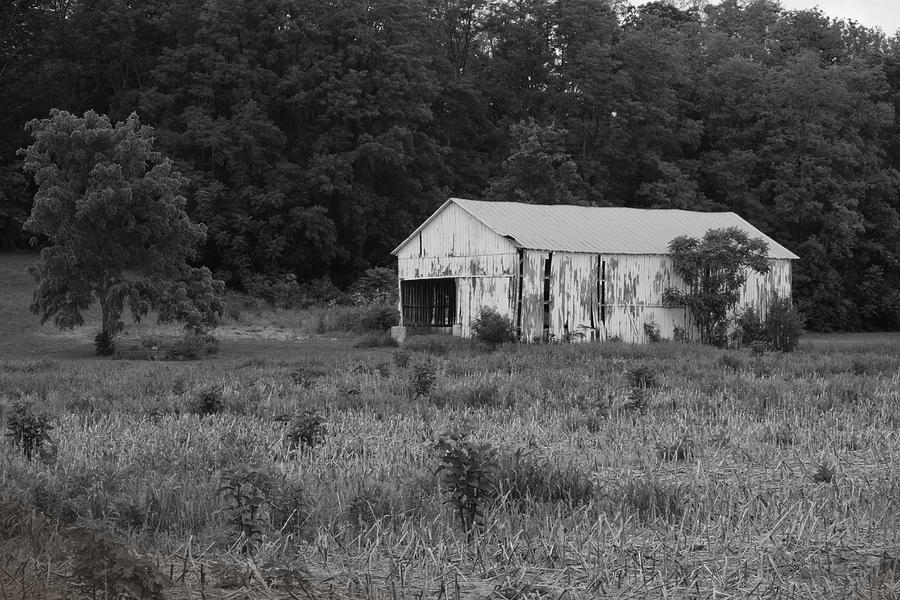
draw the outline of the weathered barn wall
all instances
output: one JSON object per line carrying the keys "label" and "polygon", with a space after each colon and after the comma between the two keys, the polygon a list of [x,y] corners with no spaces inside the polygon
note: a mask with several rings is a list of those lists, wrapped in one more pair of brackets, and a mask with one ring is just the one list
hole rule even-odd
{"label": "weathered barn wall", "polygon": [[455,204],[449,204],[420,232],[397,250],[399,279],[471,276],[516,276],[518,264],[515,245],[509,240],[495,233]]}
{"label": "weathered barn wall", "polygon": [[526,341],[539,340],[543,334],[543,300],[544,268],[545,262],[550,252],[538,250],[523,250],[521,314],[521,338]]}
{"label": "weathered barn wall", "polygon": [[468,337],[471,333],[470,324],[481,306],[493,307],[502,315],[514,319],[515,301],[519,263],[516,246],[509,240],[495,233],[455,204],[450,204],[418,233],[397,251],[399,280],[450,278],[456,279],[456,323],[461,326],[461,334]]}
{"label": "weathered barn wall", "polygon": [[[683,330],[688,339],[697,339],[699,333],[686,309],[666,307],[663,301],[663,292],[670,287],[685,290],[684,282],[674,271],[674,264],[671,257],[662,255],[608,255],[601,258],[606,261],[606,305],[605,338],[616,336],[628,342],[647,342],[643,324],[655,322],[663,339],[673,339],[677,327]],[[759,274],[751,270],[744,285],[736,312],[740,312],[751,305],[764,313],[768,306],[773,291],[781,297],[791,297],[791,261],[786,259],[772,259],[768,274]]]}
{"label": "weathered barn wall", "polygon": [[[470,323],[481,306],[490,306],[520,325],[521,338],[528,341],[542,338],[546,331],[558,339],[588,340],[618,338],[625,342],[648,342],[644,324],[655,323],[662,338],[673,339],[677,328],[683,329],[688,338],[697,338],[697,332],[686,309],[664,307],[663,292],[670,287],[684,288],[683,281],[674,273],[672,257],[660,254],[606,254],[520,249],[512,239],[501,236],[456,204],[450,203],[434,216],[423,228],[396,251],[400,280],[450,278],[456,281],[456,322],[463,336],[471,335]],[[753,306],[764,313],[773,290],[783,297],[791,295],[791,260],[771,260],[772,270],[762,276],[751,272],[742,289],[740,307]],[[549,310],[545,315],[545,276],[548,257],[550,261]]]}
{"label": "weathered barn wall", "polygon": [[[648,341],[644,325],[654,323],[663,339],[673,339],[680,328],[688,339],[696,339],[698,334],[687,309],[664,306],[663,295],[666,289],[673,287],[684,289],[684,282],[674,271],[672,258],[664,255],[599,255],[580,253],[523,250],[521,339],[529,341],[542,338],[544,331],[544,286],[545,260],[551,259],[549,332],[557,339],[591,340],[617,338],[629,343],[643,343]],[[783,297],[791,297],[791,265],[789,260],[772,260],[769,273],[762,275],[751,272],[742,290],[738,311],[752,305],[762,312],[766,310],[772,289]],[[501,313],[515,319],[517,280],[510,276],[508,285],[482,284],[483,291],[466,299],[460,292],[460,316],[467,336],[469,322],[480,305],[496,306]],[[598,298],[601,291],[605,294],[602,305]],[[463,312],[465,302],[470,307],[468,313]],[[605,285],[599,285],[605,274]]]}
{"label": "weathered barn wall", "polygon": [[567,338],[591,340],[595,335],[594,331],[599,318],[598,291],[598,263],[596,255],[584,253],[554,252],[551,264],[551,332],[559,339]]}
{"label": "weathered barn wall", "polygon": [[[549,326],[547,332],[558,339],[590,340],[617,337],[630,342],[645,342],[644,323],[654,319],[663,337],[673,338],[675,326],[688,327],[685,310],[663,307],[662,294],[667,287],[678,283],[669,257],[654,255],[602,255],[566,252],[553,252],[525,250],[522,309],[522,337],[526,340],[538,339],[544,334],[544,286],[545,260],[550,257],[551,265]],[[600,292],[605,292],[604,307],[599,300]],[[605,285],[599,285],[605,272]]]}
{"label": "weathered barn wall", "polygon": [[515,293],[517,286],[517,279],[509,277],[462,277],[457,280],[458,323],[461,327],[461,336],[466,337],[471,337],[471,322],[477,317],[480,306],[495,308],[499,314],[515,321],[515,308],[516,304]]}
{"label": "weathered barn wall", "polygon": [[616,337],[628,342],[637,343],[647,342],[644,324],[655,323],[662,339],[673,339],[677,327],[685,329],[690,336],[691,325],[685,309],[664,306],[663,294],[669,287],[683,287],[683,282],[674,272],[672,257],[661,255],[637,255],[619,254],[602,256],[601,260],[605,261],[606,282],[604,339]]}
{"label": "weathered barn wall", "polygon": [[792,291],[792,268],[791,261],[786,259],[773,259],[769,261],[770,268],[767,274],[760,274],[750,271],[741,291],[740,307],[747,307],[752,306],[760,313],[765,316],[773,291],[781,298],[790,298]]}

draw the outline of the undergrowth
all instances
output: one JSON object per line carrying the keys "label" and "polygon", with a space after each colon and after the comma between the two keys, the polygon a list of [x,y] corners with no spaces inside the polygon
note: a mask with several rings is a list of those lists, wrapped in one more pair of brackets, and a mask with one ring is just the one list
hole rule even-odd
{"label": "undergrowth", "polygon": [[0,415],[6,435],[0,454],[0,552],[14,547],[22,568],[0,570],[0,596],[40,569],[44,597],[161,594],[224,597],[228,595],[318,597],[332,592],[394,597],[456,597],[487,597],[495,589],[528,591],[534,597],[645,596],[651,588],[670,597],[776,597],[787,588],[807,597],[891,597],[900,581],[891,565],[900,554],[886,542],[900,533],[895,485],[900,419],[900,344],[801,347],[789,355],[660,343],[641,347],[618,344],[503,345],[491,352],[465,342],[415,342],[397,350],[357,349],[347,356],[224,358],[196,363],[129,361],[0,361]]}

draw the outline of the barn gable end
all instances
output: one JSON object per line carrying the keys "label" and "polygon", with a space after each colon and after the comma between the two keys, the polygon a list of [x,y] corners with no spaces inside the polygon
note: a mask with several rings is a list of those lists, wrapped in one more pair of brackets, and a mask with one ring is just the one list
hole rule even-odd
{"label": "barn gable end", "polygon": [[[506,317],[513,318],[514,298],[518,289],[514,284],[519,272],[519,250],[513,241],[497,233],[452,201],[448,201],[393,251],[398,260],[401,325],[407,328],[409,334],[426,330],[454,332],[467,337],[470,333],[470,324],[480,306],[492,306]],[[420,305],[429,303],[440,310],[430,310]]]}

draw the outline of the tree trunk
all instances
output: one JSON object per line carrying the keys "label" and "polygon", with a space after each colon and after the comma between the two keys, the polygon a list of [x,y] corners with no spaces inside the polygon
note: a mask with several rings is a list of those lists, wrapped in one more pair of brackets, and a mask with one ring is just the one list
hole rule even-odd
{"label": "tree trunk", "polygon": [[97,292],[101,310],[101,329],[95,338],[96,354],[102,356],[109,356],[114,352],[113,339],[116,333],[115,329],[111,324],[111,308],[108,296],[109,291],[107,285]]}

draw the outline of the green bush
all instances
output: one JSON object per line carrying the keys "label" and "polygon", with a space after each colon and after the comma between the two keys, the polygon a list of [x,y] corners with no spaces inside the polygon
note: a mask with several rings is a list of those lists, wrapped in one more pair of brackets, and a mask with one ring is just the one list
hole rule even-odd
{"label": "green bush", "polygon": [[315,411],[308,410],[291,418],[280,417],[276,420],[283,422],[286,426],[284,434],[288,450],[293,451],[304,448],[314,448],[324,443],[327,437],[328,429],[326,419]]}
{"label": "green bush", "polygon": [[421,360],[412,364],[410,378],[410,392],[413,397],[421,396],[426,397],[430,395],[436,384],[437,378],[437,372],[434,363],[429,360]]}
{"label": "green bush", "polygon": [[498,471],[497,454],[490,444],[471,441],[466,434],[455,433],[440,439],[434,447],[438,454],[440,464],[436,472],[439,476],[442,489],[449,497],[447,502],[455,508],[463,528],[468,533],[479,525],[485,507],[497,494],[496,476]]}
{"label": "green bush", "polygon": [[753,342],[766,340],[765,328],[762,320],[754,307],[749,307],[737,318],[737,336],[739,339],[739,345],[749,347]]}
{"label": "green bush", "polygon": [[209,334],[202,334],[187,332],[173,343],[166,351],[166,360],[196,360],[204,356],[214,354],[218,352],[218,340],[213,336]]}
{"label": "green bush", "polygon": [[516,334],[515,327],[510,319],[501,315],[494,309],[490,307],[481,307],[477,316],[471,324],[472,333],[475,339],[494,347],[504,343],[512,342],[516,342]]}
{"label": "green bush", "polygon": [[49,432],[55,428],[50,422],[50,418],[45,414],[34,412],[32,407],[27,404],[21,403],[15,405],[7,420],[6,428],[10,431],[5,435],[12,439],[14,445],[21,450],[26,459],[31,459],[35,453],[42,454],[44,449],[44,444],[53,445]]}
{"label": "green bush", "polygon": [[110,524],[105,521],[83,520],[68,530],[73,547],[72,573],[88,585],[96,599],[98,590],[106,597],[128,596],[150,600],[163,600],[166,596],[163,590],[173,584],[151,560],[136,555],[127,544],[115,535]]}
{"label": "green bush", "polygon": [[244,553],[251,554],[261,545],[266,523],[265,517],[267,508],[271,505],[271,497],[275,482],[272,476],[263,469],[244,464],[240,464],[221,475],[219,492],[226,500],[228,507],[224,512],[241,537],[241,548]]}
{"label": "green bush", "polygon": [[399,317],[397,308],[393,305],[371,305],[362,312],[359,317],[359,329],[362,331],[384,331],[399,323]]}
{"label": "green bush", "polygon": [[738,319],[739,332],[742,345],[751,348],[765,347],[769,350],[791,352],[797,348],[803,325],[803,320],[799,313],[794,309],[789,298],[780,298],[775,294],[770,301],[764,321],[752,307],[746,310]]}
{"label": "green bush", "polygon": [[202,390],[194,397],[188,401],[186,408],[189,413],[201,416],[207,416],[222,413],[225,409],[225,404],[221,388],[211,386]]}
{"label": "green bush", "polygon": [[349,300],[348,296],[334,285],[328,277],[313,280],[301,283],[293,273],[277,276],[253,275],[242,281],[243,288],[250,296],[264,300],[273,307],[283,309],[292,309],[305,308],[318,304],[337,304],[344,303]]}
{"label": "green bush", "polygon": [[348,289],[347,293],[353,303],[358,305],[371,304],[395,304],[398,296],[397,273],[391,268],[377,267],[366,270]]}

